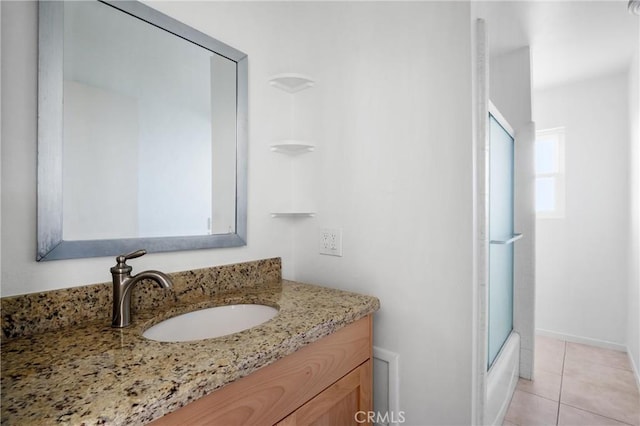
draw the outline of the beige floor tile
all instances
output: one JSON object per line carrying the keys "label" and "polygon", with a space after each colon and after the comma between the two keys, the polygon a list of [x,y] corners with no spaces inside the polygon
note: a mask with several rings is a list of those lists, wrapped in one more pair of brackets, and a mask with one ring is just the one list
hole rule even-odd
{"label": "beige floor tile", "polygon": [[558,426],[625,426],[627,423],[622,423],[610,418],[601,416],[563,404],[560,404]]}
{"label": "beige floor tile", "polygon": [[[522,425],[554,425],[557,415],[558,425],[571,426],[608,426],[629,424],[640,426],[640,394],[626,353],[581,344],[569,343],[542,336],[536,336],[535,366],[534,381],[520,380],[505,419],[505,426]],[[557,397],[560,388],[560,408],[558,413]]]}
{"label": "beige floor tile", "polygon": [[518,380],[517,389],[556,401],[559,401],[561,382],[562,376],[557,374],[550,373],[543,370],[535,371],[534,380],[532,381],[521,379]]}
{"label": "beige floor tile", "polygon": [[539,335],[536,335],[535,340],[535,345],[536,351],[540,351],[549,354],[559,356],[563,356],[565,352],[565,347],[566,343],[565,341]]}
{"label": "beige floor tile", "polygon": [[576,343],[567,342],[566,347],[566,356],[565,361],[569,360],[574,361],[587,361],[591,363],[633,371],[628,358],[628,355],[624,352]]}
{"label": "beige floor tile", "polygon": [[538,335],[535,339],[535,352],[534,375],[541,371],[545,371],[549,373],[560,375],[562,371],[565,353],[565,343],[566,342]]}
{"label": "beige floor tile", "polygon": [[563,368],[563,356],[557,356],[542,352],[538,352],[536,348],[535,356],[534,375],[541,371],[547,372],[552,374],[561,375]]}
{"label": "beige floor tile", "polygon": [[589,362],[586,358],[567,356],[564,367],[564,377],[568,377],[580,380],[585,382],[597,384],[608,389],[626,392],[637,396],[639,393],[635,377],[632,371]]}
{"label": "beige floor tile", "polygon": [[566,375],[563,378],[561,396],[561,403],[565,404],[620,421],[634,425],[640,425],[640,398],[637,392],[630,392],[625,389],[617,388],[613,387],[606,383],[602,383],[592,380],[586,380]]}
{"label": "beige floor tile", "polygon": [[542,397],[518,390],[515,390],[510,406],[505,417],[505,421],[522,426],[543,426],[556,425],[558,403]]}

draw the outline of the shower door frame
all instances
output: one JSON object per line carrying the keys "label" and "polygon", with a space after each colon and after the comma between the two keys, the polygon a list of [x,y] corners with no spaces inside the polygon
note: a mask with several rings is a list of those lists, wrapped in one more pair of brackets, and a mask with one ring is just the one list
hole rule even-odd
{"label": "shower door frame", "polygon": [[[486,231],[489,242],[487,249],[487,289],[486,314],[487,346],[486,350],[487,354],[487,361],[485,365],[487,372],[491,371],[492,367],[499,358],[506,344],[514,330],[515,315],[514,311],[515,301],[514,297],[515,289],[515,242],[522,237],[522,234],[517,234],[513,228],[515,227],[515,160],[516,138],[515,132],[513,128],[493,103],[489,99],[488,106],[487,123],[493,117],[497,124],[507,133],[511,140],[511,188],[511,222],[512,220],[511,238],[508,242],[500,243],[492,241],[490,236],[491,230],[489,224]],[[511,246],[511,330],[502,343],[501,346],[493,360],[489,361],[489,350],[490,300],[491,270],[490,266],[491,258],[491,244],[507,244]],[[490,124],[487,124],[487,143],[489,148],[489,152],[487,170],[487,174],[491,177],[491,133]],[[490,225],[491,219],[491,183],[489,179],[487,190],[488,199],[487,206],[487,212],[488,222]]]}

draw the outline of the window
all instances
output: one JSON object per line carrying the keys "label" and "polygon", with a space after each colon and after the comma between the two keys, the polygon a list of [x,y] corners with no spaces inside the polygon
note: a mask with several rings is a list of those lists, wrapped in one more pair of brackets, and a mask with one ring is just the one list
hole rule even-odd
{"label": "window", "polygon": [[537,132],[535,146],[535,186],[536,201],[535,205],[537,217],[542,218],[564,218],[565,196],[564,191],[565,187],[564,176],[564,128],[556,128],[554,129],[542,130]]}

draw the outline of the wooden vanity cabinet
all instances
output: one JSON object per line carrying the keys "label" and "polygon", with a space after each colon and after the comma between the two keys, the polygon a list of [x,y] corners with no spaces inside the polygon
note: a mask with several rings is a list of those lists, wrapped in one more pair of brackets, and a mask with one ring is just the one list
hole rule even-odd
{"label": "wooden vanity cabinet", "polygon": [[365,424],[356,422],[356,413],[362,411],[357,420],[366,421],[366,412],[372,410],[372,319],[369,315],[275,362],[204,397],[154,421],[153,426],[194,425],[267,425],[290,426],[296,425],[335,426]]}

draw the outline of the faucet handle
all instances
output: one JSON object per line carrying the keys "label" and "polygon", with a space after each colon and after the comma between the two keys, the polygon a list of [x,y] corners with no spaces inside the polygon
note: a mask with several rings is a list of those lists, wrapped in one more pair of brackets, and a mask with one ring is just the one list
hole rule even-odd
{"label": "faucet handle", "polygon": [[116,259],[117,264],[109,270],[113,273],[117,273],[117,274],[130,272],[133,269],[128,265],[126,264],[126,260],[127,260],[143,256],[147,251],[143,249],[141,249],[130,253],[117,256]]}
{"label": "faucet handle", "polygon": [[126,274],[130,273],[133,269],[131,266],[127,265],[127,260],[131,259],[135,259],[137,257],[144,256],[148,252],[144,249],[140,249],[142,250],[137,250],[132,253],[126,254],[122,254],[116,258],[116,262],[118,262],[114,267],[110,269],[112,274]]}
{"label": "faucet handle", "polygon": [[125,263],[127,259],[128,260],[140,257],[146,254],[147,253],[145,249],[141,249],[127,254],[121,255],[117,257],[116,258],[117,263]]}

